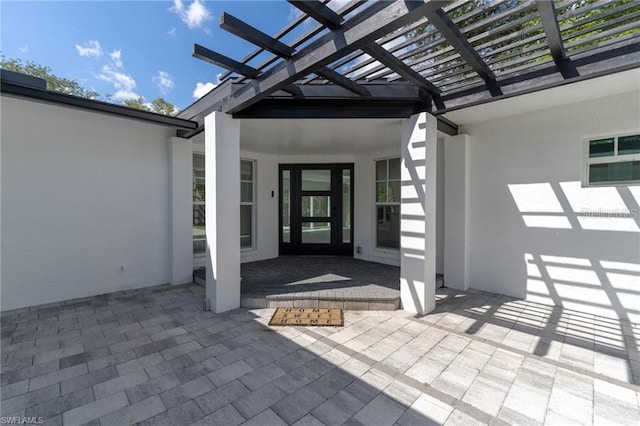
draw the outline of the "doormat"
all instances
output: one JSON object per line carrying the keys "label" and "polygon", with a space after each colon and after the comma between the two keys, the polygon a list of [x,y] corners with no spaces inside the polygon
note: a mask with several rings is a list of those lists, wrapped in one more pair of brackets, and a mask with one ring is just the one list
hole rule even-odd
{"label": "doormat", "polygon": [[344,322],[343,313],[342,309],[334,308],[277,308],[269,324],[275,326],[343,326]]}

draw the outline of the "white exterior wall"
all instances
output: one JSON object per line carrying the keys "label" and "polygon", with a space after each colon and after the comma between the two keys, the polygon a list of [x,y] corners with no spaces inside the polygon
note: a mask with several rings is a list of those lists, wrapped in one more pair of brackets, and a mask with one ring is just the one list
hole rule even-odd
{"label": "white exterior wall", "polygon": [[170,206],[170,137],[176,130],[121,118],[2,96],[1,163],[2,294],[1,309],[3,310],[170,282],[171,211]]}
{"label": "white exterior wall", "polygon": [[[640,322],[640,186],[581,188],[584,136],[640,130],[640,93],[634,92],[465,126],[462,132],[470,134],[470,284],[472,288],[511,295],[609,316]],[[618,218],[605,217],[612,214],[623,215]]]}

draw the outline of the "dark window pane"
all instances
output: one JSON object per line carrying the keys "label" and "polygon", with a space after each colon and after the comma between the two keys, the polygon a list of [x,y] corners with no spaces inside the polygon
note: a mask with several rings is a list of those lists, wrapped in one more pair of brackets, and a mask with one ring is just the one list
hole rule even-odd
{"label": "dark window pane", "polygon": [[342,243],[351,243],[351,175],[351,170],[343,170],[342,173],[342,180],[343,178],[342,187],[343,196],[342,201]]}
{"label": "dark window pane", "polygon": [[193,226],[192,230],[193,234],[193,248],[195,254],[204,253],[206,249],[205,219],[205,205],[193,205]]}
{"label": "dark window pane", "polygon": [[595,157],[612,156],[614,155],[614,138],[609,138],[607,139],[595,140],[589,141],[589,157],[591,158]]}
{"label": "dark window pane", "polygon": [[241,163],[241,180],[246,181],[252,181],[253,179],[253,162],[251,161],[242,160]]}
{"label": "dark window pane", "polygon": [[398,180],[396,181],[389,181],[388,194],[387,202],[400,202],[400,181]]}
{"label": "dark window pane", "polygon": [[193,201],[197,201],[204,202],[205,200],[205,184],[203,179],[200,179],[194,178],[193,185]]}
{"label": "dark window pane", "polygon": [[241,202],[252,202],[253,200],[252,187],[252,183],[250,182],[241,182]]}
{"label": "dark window pane", "polygon": [[284,243],[290,243],[290,170],[283,170],[282,175],[282,227],[283,225],[282,234],[282,238]]}
{"label": "dark window pane", "polygon": [[193,201],[205,201],[205,175],[204,156],[199,154],[193,154],[193,184],[192,182],[193,190]]}
{"label": "dark window pane", "polygon": [[252,205],[240,205],[240,215],[241,247],[252,247]]}
{"label": "dark window pane", "polygon": [[330,217],[330,196],[303,196],[301,202],[302,204],[301,209],[303,217]]}
{"label": "dark window pane", "polygon": [[206,239],[204,238],[195,238],[194,236],[193,245],[193,250],[194,254],[201,254],[206,252]]}
{"label": "dark window pane", "polygon": [[400,206],[379,206],[377,209],[377,246],[387,248],[399,248],[400,230]]}
{"label": "dark window pane", "polygon": [[381,182],[377,182],[376,185],[376,202],[386,202],[387,200],[387,183],[388,182],[385,181]]}
{"label": "dark window pane", "polygon": [[301,242],[307,244],[327,244],[331,243],[331,226],[330,222],[302,222],[302,235]]}
{"label": "dark window pane", "polygon": [[381,161],[376,161],[376,180],[380,181],[381,180],[386,180],[387,178],[387,160],[379,160]]}
{"label": "dark window pane", "polygon": [[606,164],[594,164],[590,165],[589,180],[590,183],[619,182],[636,181],[640,180],[640,161],[635,161],[633,162],[610,163]]}
{"label": "dark window pane", "polygon": [[389,176],[389,179],[394,179],[399,180],[400,178],[400,158],[389,159],[389,168],[388,172]]}
{"label": "dark window pane", "polygon": [[301,187],[302,191],[331,191],[331,170],[302,170],[301,175],[301,181],[302,179]]}
{"label": "dark window pane", "polygon": [[640,153],[640,135],[634,135],[630,136],[624,136],[618,138],[618,154],[620,155],[633,154]]}
{"label": "dark window pane", "polygon": [[193,167],[194,175],[202,177],[204,177],[205,169],[205,159],[204,155],[200,154],[194,154],[193,157]]}
{"label": "dark window pane", "polygon": [[200,226],[204,229],[205,221],[205,206],[203,205],[194,205],[193,208],[193,227]]}

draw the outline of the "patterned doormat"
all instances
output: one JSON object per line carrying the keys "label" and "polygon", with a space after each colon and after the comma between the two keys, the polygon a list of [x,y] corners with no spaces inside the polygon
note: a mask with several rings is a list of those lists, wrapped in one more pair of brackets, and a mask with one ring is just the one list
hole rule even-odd
{"label": "patterned doormat", "polygon": [[342,309],[312,308],[277,308],[269,324],[275,326],[343,326],[344,322],[343,313]]}

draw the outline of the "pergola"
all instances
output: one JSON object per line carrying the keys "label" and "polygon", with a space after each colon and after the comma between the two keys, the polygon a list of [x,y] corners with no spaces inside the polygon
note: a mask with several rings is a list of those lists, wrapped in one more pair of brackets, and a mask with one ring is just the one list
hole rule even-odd
{"label": "pergola", "polygon": [[[202,131],[205,116],[215,110],[240,118],[405,118],[420,112],[427,112],[438,117],[438,130],[456,135],[458,125],[442,117],[446,112],[635,68],[640,64],[640,3],[633,1],[548,0],[506,1],[472,0],[444,1],[438,0],[352,1],[335,11],[329,7],[331,0],[288,1],[301,11],[298,17],[273,37],[225,12],[220,18],[220,27],[255,45],[256,49],[239,62],[197,44],[193,46],[193,56],[226,69],[220,85],[179,115],[199,122],[199,129],[181,134],[187,138]],[[315,24],[292,42],[285,44],[283,38],[310,19]],[[262,62],[251,66],[265,51],[271,54]]]}
{"label": "pergola", "polygon": [[[198,129],[178,133],[185,138],[205,133],[207,274],[206,298],[212,310],[220,312],[238,307],[240,303],[239,187],[240,127],[243,119],[399,119],[398,146],[400,153],[400,293],[403,309],[422,315],[435,309],[436,196],[438,130],[452,136],[449,145],[461,151],[449,164],[457,170],[458,196],[447,197],[460,205],[461,223],[466,220],[467,160],[468,135],[458,133],[458,125],[443,117],[447,112],[640,67],[640,3],[633,1],[492,1],[488,0],[352,1],[335,11],[328,1],[290,1],[302,14],[273,37],[228,14],[221,14],[220,27],[256,45],[256,49],[239,61],[195,44],[193,56],[227,69],[220,84],[202,98],[179,114],[198,123]],[[464,234],[452,244],[460,265],[468,264],[468,238]],[[296,40],[284,42],[295,29],[303,30]],[[462,268],[461,282],[468,282],[467,268]],[[306,21],[316,24],[302,26]]]}

